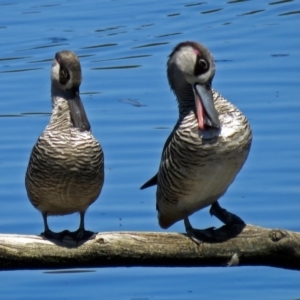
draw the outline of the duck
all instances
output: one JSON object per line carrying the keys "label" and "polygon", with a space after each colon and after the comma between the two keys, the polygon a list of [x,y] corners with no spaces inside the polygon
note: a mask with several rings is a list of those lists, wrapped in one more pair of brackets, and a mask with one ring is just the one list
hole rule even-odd
{"label": "duck", "polygon": [[158,215],[158,221],[161,228],[166,229],[179,221],[183,220],[187,235],[198,244],[204,241],[214,239],[212,227],[204,230],[195,228],[191,225],[189,217],[196,212],[210,205],[210,214],[216,217],[227,226],[238,224],[245,224],[241,218],[221,207],[218,201],[226,192],[243,166],[248,156],[251,146],[252,134],[249,122],[243,113],[220,94],[212,88],[212,83],[215,73],[215,63],[212,55],[205,45],[194,41],[184,41],[175,46],[167,61],[167,76],[170,87],[177,99],[179,114],[178,119],[163,148],[158,173],[140,187],[144,189],[156,185],[156,208]]}
{"label": "duck", "polygon": [[[90,124],[80,97],[80,86],[82,79],[81,65],[78,57],[73,51],[63,50],[56,53],[52,63],[51,74],[51,87],[52,113],[48,124],[32,149],[25,177],[25,185],[28,197],[32,205],[42,214],[44,225],[43,237],[47,239],[54,239],[62,241],[67,235],[77,242],[90,239],[95,236],[94,232],[86,230],[84,222],[86,210],[100,195],[104,181],[104,154],[101,146],[92,133]],[[47,220],[48,216],[62,216],[79,212],[80,218],[79,229],[71,233],[68,229],[61,232],[54,232],[49,228]]]}

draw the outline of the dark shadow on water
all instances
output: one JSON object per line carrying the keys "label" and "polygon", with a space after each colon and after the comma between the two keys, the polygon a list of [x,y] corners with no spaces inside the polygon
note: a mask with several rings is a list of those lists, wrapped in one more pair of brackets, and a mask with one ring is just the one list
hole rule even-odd
{"label": "dark shadow on water", "polygon": [[46,62],[50,62],[54,59],[50,58],[52,59],[46,59],[34,61],[30,61],[27,63],[41,63]]}
{"label": "dark shadow on water", "polygon": [[227,4],[233,4],[243,2],[247,2],[251,0],[234,0],[232,1],[228,1]]}
{"label": "dark shadow on water", "polygon": [[35,116],[50,116],[51,114],[52,113],[42,112],[29,112],[27,113],[11,114],[3,114],[1,115],[0,113],[0,118],[14,117],[18,117]]}
{"label": "dark shadow on water", "polygon": [[168,14],[167,17],[173,17],[181,15],[181,13],[175,13],[171,14]]}
{"label": "dark shadow on water", "polygon": [[101,67],[91,68],[91,70],[107,70],[122,69],[128,69],[141,67],[141,65],[123,65],[125,66],[121,66],[105,67]]}
{"label": "dark shadow on water", "polygon": [[223,10],[223,8],[219,8],[219,9],[210,10],[201,12],[201,14],[208,14],[218,12],[222,10]]}
{"label": "dark shadow on water", "polygon": [[216,58],[215,62],[232,62],[235,60],[229,60],[223,59],[217,60]]}
{"label": "dark shadow on water", "polygon": [[271,54],[272,57],[285,57],[289,56],[289,54]]}
{"label": "dark shadow on water", "polygon": [[116,58],[108,59],[104,59],[92,61],[93,62],[111,61],[120,60],[132,59],[139,58],[150,57],[153,55],[131,55],[133,56],[128,56]]}
{"label": "dark shadow on water", "polygon": [[105,44],[100,44],[98,45],[88,46],[80,48],[81,49],[89,49],[100,48],[107,47],[116,46],[119,44],[115,43],[109,43]]}
{"label": "dark shadow on water", "polygon": [[155,43],[147,44],[139,46],[133,47],[130,49],[136,49],[150,47],[159,46],[169,44],[169,42],[162,42],[160,43]]}
{"label": "dark shadow on water", "polygon": [[298,11],[293,11],[280,14],[277,16],[284,16],[296,14],[300,14],[300,10],[296,10]]}
{"label": "dark shadow on water", "polygon": [[0,61],[4,61],[17,60],[31,58],[28,56],[26,57],[14,57],[0,58]]}
{"label": "dark shadow on water", "polygon": [[149,23],[151,24],[145,24],[140,26],[139,28],[149,27],[155,25],[154,23]]}
{"label": "dark shadow on water", "polygon": [[172,36],[177,35],[183,34],[179,32],[177,33],[164,34],[162,35],[156,36],[156,38],[160,38]]}
{"label": "dark shadow on water", "polygon": [[186,7],[197,6],[207,3],[205,2],[200,2],[196,3],[189,4],[183,5]]}
{"label": "dark shadow on water", "polygon": [[[32,50],[41,49],[54,47],[63,46],[70,45],[67,43],[63,43],[59,44],[55,44],[47,45],[39,46],[28,49],[28,50]],[[23,50],[18,50],[21,51]]]}
{"label": "dark shadow on water", "polygon": [[96,270],[56,270],[54,271],[45,271],[42,273],[47,274],[64,274],[81,273],[87,273],[96,272]]}
{"label": "dark shadow on water", "polygon": [[61,6],[61,4],[50,4],[46,5],[34,6],[32,6],[32,8],[43,7],[54,7]]}
{"label": "dark shadow on water", "polygon": [[37,14],[42,12],[40,11],[33,11],[29,12],[23,12],[20,14]]}
{"label": "dark shadow on water", "polygon": [[98,29],[94,31],[96,32],[102,32],[109,31],[121,28],[125,28],[127,26],[117,26],[115,27],[110,27],[103,29]]}
{"label": "dark shadow on water", "polygon": [[68,41],[68,39],[63,37],[50,37],[45,40],[47,40],[53,43],[60,43]]}
{"label": "dark shadow on water", "polygon": [[260,9],[262,10],[255,10],[241,14],[237,15],[238,16],[243,16],[256,14],[262,12],[266,10],[264,9]]}
{"label": "dark shadow on water", "polygon": [[0,71],[0,73],[7,73],[22,72],[33,71],[37,70],[41,70],[44,68],[28,68],[26,69],[20,69],[14,70]]}
{"label": "dark shadow on water", "polygon": [[88,95],[101,94],[101,92],[96,92],[98,91],[94,92],[90,91],[92,92],[82,92],[79,94],[84,95]]}
{"label": "dark shadow on water", "polygon": [[295,0],[280,0],[282,1],[270,2],[269,5],[273,5],[287,3],[288,2],[292,2]]}
{"label": "dark shadow on water", "polygon": [[111,36],[116,35],[127,33],[127,31],[123,31],[119,32],[111,33],[107,34],[107,36]]}
{"label": "dark shadow on water", "polygon": [[162,130],[171,129],[171,127],[163,126],[156,126],[158,127],[154,127],[154,129]]}
{"label": "dark shadow on water", "polygon": [[20,113],[21,116],[49,116],[52,114],[49,112],[23,112],[25,113]]}
{"label": "dark shadow on water", "polygon": [[126,104],[129,104],[136,107],[145,107],[148,105],[142,104],[138,101],[133,99],[122,99],[118,101],[122,102]]}

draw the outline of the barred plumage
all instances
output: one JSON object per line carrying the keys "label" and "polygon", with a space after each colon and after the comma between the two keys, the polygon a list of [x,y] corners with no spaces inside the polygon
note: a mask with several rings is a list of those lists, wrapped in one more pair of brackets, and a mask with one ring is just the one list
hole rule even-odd
{"label": "barred plumage", "polygon": [[[51,89],[53,108],[52,115],[49,123],[33,148],[26,173],[25,183],[29,199],[35,208],[42,212],[44,220],[45,232],[43,233],[45,237],[62,239],[66,233],[78,241],[91,237],[94,233],[84,230],[84,215],[88,207],[99,197],[104,181],[104,158],[102,149],[99,143],[93,136],[90,130],[90,126],[79,96],[79,86],[81,82],[81,70],[79,61],[76,55],[70,51],[62,51],[56,54],[52,67],[52,84]],[[50,230],[47,224],[47,215],[64,215],[69,214],[79,212],[81,219],[79,229],[72,233],[65,231],[61,233],[55,233]]]}
{"label": "barred plumage", "polygon": [[157,205],[159,225],[163,228],[167,228],[179,220],[184,220],[188,234],[195,240],[199,240],[196,231],[189,224],[188,216],[207,206],[212,205],[211,212],[222,220],[225,224],[238,223],[244,223],[240,218],[219,207],[217,201],[226,191],[242,167],[247,158],[250,149],[252,137],[250,126],[245,116],[234,106],[215,91],[211,89],[211,84],[214,74],[214,61],[208,50],[201,44],[194,42],[185,42],[178,45],[171,54],[167,66],[167,73],[170,85],[178,100],[179,118],[163,149],[159,170],[156,176],[142,186],[142,189],[157,184]]}

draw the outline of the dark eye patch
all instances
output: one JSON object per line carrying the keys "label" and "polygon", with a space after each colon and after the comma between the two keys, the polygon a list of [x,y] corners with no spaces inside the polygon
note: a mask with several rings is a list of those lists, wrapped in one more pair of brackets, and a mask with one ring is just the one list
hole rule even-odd
{"label": "dark eye patch", "polygon": [[59,75],[59,79],[60,83],[64,85],[69,81],[70,77],[70,75],[67,69],[62,65],[60,65]]}
{"label": "dark eye patch", "polygon": [[207,72],[208,71],[210,66],[208,61],[207,61],[199,56],[197,56],[197,60],[194,68],[194,75],[197,76],[198,76]]}

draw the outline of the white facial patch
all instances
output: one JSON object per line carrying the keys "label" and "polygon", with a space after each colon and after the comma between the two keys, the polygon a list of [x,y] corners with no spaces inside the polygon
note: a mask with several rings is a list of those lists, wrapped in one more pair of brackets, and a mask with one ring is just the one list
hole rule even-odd
{"label": "white facial patch", "polygon": [[59,81],[59,69],[60,67],[57,61],[56,60],[55,58],[52,63],[51,73],[51,77],[52,81],[60,82]]}
{"label": "white facial patch", "polygon": [[184,46],[178,51],[174,54],[173,60],[178,68],[184,75],[185,79],[191,84],[198,83],[203,83],[204,84],[209,81],[209,80],[213,75],[215,70],[213,61],[209,61],[210,65],[209,70],[205,73],[198,76],[195,76],[194,72],[196,64],[199,62],[197,60],[201,54],[198,50],[190,46]]}
{"label": "white facial patch", "polygon": [[66,84],[64,85],[60,83],[59,73],[60,69],[60,66],[56,59],[54,59],[52,63],[51,75],[52,81],[56,82],[60,85],[62,89],[69,89],[73,87],[72,78],[72,73],[70,73],[70,78]]}
{"label": "white facial patch", "polygon": [[196,54],[190,46],[185,46],[175,53],[174,58],[175,63],[179,69],[180,70],[186,75],[184,76],[193,77],[194,77],[193,71],[196,63],[197,56]]}

